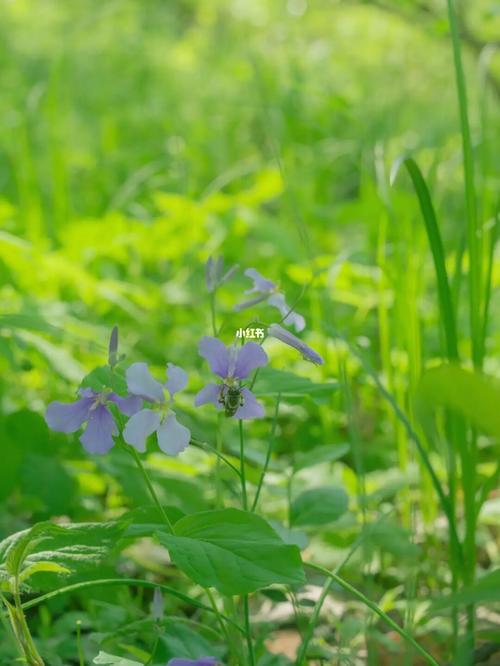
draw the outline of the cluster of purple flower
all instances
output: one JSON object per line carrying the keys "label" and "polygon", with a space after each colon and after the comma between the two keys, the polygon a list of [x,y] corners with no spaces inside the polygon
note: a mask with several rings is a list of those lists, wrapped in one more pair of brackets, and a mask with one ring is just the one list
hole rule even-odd
{"label": "cluster of purple flower", "polygon": [[[113,447],[119,431],[112,409],[129,418],[122,431],[124,441],[140,452],[145,452],[147,438],[155,432],[159,448],[167,455],[174,456],[185,450],[191,439],[191,433],[187,427],[178,422],[173,406],[175,394],[183,390],[188,382],[188,375],[183,369],[171,363],[167,363],[167,380],[162,384],[152,376],[146,363],[139,362],[131,365],[126,371],[127,397],[123,397],[109,389],[98,391],[88,388],[79,389],[79,399],[72,403],[52,402],[47,408],[45,417],[50,428],[56,432],[73,433],[83,427],[80,442],[89,453],[105,454]],[[211,403],[228,417],[245,420],[264,417],[264,410],[250,389],[241,383],[253,372],[267,364],[268,356],[260,344],[248,342],[241,346],[234,344],[227,346],[215,337],[204,336],[199,343],[199,353],[208,363],[212,371],[221,381],[208,384],[199,391],[195,398],[195,407]],[[292,325],[299,331],[305,327],[305,319],[290,310],[275,284],[262,276],[253,268],[244,272],[255,282],[249,293],[259,292],[258,297],[236,307],[239,311],[264,300],[278,308],[283,316],[283,322]],[[268,335],[276,338],[296,349],[307,359],[316,364],[324,363],[320,355],[279,324],[273,324],[268,327]],[[212,293],[236,271],[236,266],[223,275],[223,261],[210,259],[206,268],[207,289]],[[117,328],[111,334],[109,363],[112,368],[118,363],[117,346]]]}

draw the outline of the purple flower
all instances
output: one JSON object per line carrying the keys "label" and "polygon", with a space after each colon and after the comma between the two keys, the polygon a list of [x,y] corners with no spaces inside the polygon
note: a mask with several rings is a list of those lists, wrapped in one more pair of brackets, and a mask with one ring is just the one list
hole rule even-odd
{"label": "purple flower", "polygon": [[305,319],[299,314],[292,311],[286,302],[284,295],[279,292],[275,283],[265,278],[254,268],[250,268],[244,271],[245,275],[253,280],[253,287],[245,292],[247,294],[257,293],[258,295],[249,300],[235,306],[235,311],[241,311],[259,303],[265,301],[270,305],[278,309],[283,318],[283,323],[293,326],[298,333],[305,328]]}
{"label": "purple flower", "polygon": [[301,340],[278,324],[273,324],[268,327],[268,335],[274,337],[288,345],[298,350],[306,360],[308,360],[315,364],[320,365],[324,363],[323,358],[315,351]]}
{"label": "purple flower", "polygon": [[223,274],[224,262],[223,257],[219,257],[215,260],[210,256],[205,266],[206,273],[205,271],[206,286],[209,293],[213,293],[216,289],[231,278],[238,269],[238,265],[235,265],[228,270],[225,274]]}
{"label": "purple flower", "polygon": [[[169,456],[176,456],[188,446],[191,436],[189,429],[179,423],[170,407],[173,401],[175,393],[184,389],[187,384],[188,378],[187,373],[181,368],[170,363],[166,364],[168,380],[163,384],[155,380],[151,375],[146,363],[135,363],[128,368],[126,374],[128,388],[130,393],[152,403],[153,409],[146,408],[134,414],[127,423],[123,432],[125,441],[136,448],[139,452],[145,452],[147,439],[152,433],[156,432],[158,444],[161,450]],[[165,389],[169,395],[169,401],[165,397]]]}
{"label": "purple flower", "polygon": [[199,346],[199,354],[209,362],[212,372],[224,381],[220,384],[210,383],[200,390],[195,399],[195,407],[211,402],[218,409],[224,408],[226,415],[239,419],[250,419],[263,417],[264,411],[262,406],[249,389],[241,386],[241,381],[247,378],[253,370],[265,365],[268,360],[267,355],[260,345],[249,342],[240,347],[233,345],[228,347],[217,338],[206,336],[201,339]]}
{"label": "purple flower", "polygon": [[77,431],[86,421],[86,426],[80,440],[86,450],[90,453],[105,454],[114,446],[114,437],[119,433],[112,414],[107,405],[111,402],[117,405],[120,411],[127,416],[132,416],[140,409],[142,402],[139,397],[131,397],[123,398],[114,393],[105,391],[97,392],[89,388],[79,390],[80,399],[72,403],[53,402],[48,405],[45,415],[45,419],[49,427],[56,432],[72,433]]}
{"label": "purple flower", "polygon": [[198,659],[180,659],[177,657],[174,659],[170,659],[166,666],[216,666],[218,662],[216,657],[201,657]]}

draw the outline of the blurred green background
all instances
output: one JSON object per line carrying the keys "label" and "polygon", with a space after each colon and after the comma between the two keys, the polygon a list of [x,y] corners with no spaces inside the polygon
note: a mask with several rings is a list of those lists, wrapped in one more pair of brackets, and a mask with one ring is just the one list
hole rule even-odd
{"label": "blurred green background", "polygon": [[[119,323],[123,348],[131,360],[148,360],[159,373],[168,359],[191,372],[190,390],[200,388],[208,375],[196,353],[198,338],[210,332],[210,313],[204,285],[204,263],[211,254],[223,254],[228,265],[252,266],[279,284],[309,322],[304,337],[328,362],[315,369],[288,349],[271,344],[273,365],[318,380],[335,380],[344,371],[350,389],[324,405],[306,401],[285,408],[276,449],[286,459],[295,451],[348,440],[353,449],[335,471],[353,498],[366,491],[376,511],[385,500],[400,513],[402,527],[380,537],[376,547],[388,550],[371,567],[381,571],[382,562],[405,565],[390,580],[403,586],[416,556],[407,528],[422,536],[420,521],[410,519],[410,506],[431,526],[438,512],[408,441],[356,361],[328,339],[324,311],[345,335],[360,345],[412,418],[414,392],[423,367],[439,355],[439,314],[431,258],[415,195],[404,175],[389,186],[390,165],[403,153],[413,153],[429,180],[445,244],[455,297],[465,296],[461,279],[465,233],[460,135],[452,59],[444,2],[425,0],[106,0],[0,0],[0,403],[2,415],[1,536],[48,516],[69,515],[73,520],[100,518],[145,496],[120,461],[88,461],[76,442],[48,434],[39,416],[51,399],[70,400],[84,374],[103,361],[110,328]],[[482,217],[486,229],[496,213],[500,159],[494,141],[499,131],[500,60],[494,45],[500,38],[500,3],[492,0],[459,3]],[[152,466],[169,477],[168,490],[187,512],[204,507],[203,480],[212,468],[198,451],[180,462],[152,459]],[[249,284],[241,273],[221,290],[219,303],[226,341],[255,315],[268,324],[277,318],[265,305],[241,316],[231,310]],[[213,412],[193,412],[191,393],[180,402],[195,433],[210,439],[213,433]],[[498,303],[494,294],[485,368],[499,374]],[[332,550],[352,542],[354,519],[316,548],[325,564],[332,564]],[[418,565],[428,590],[446,586],[446,554],[442,574],[424,559]],[[485,531],[485,565],[498,558],[498,543]],[[468,351],[467,311],[459,308],[460,348]],[[494,499],[483,528],[498,532],[498,506]],[[279,489],[267,498],[270,515],[284,513]],[[479,468],[487,475],[493,466],[491,448],[483,446]],[[264,449],[266,426],[258,424],[252,442],[257,452]],[[500,264],[493,262],[493,286],[500,284]],[[312,481],[330,478],[326,467]]]}

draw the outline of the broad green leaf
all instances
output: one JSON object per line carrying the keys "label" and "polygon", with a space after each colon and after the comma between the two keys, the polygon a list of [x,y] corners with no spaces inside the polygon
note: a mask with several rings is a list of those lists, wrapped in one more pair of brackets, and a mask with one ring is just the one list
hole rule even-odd
{"label": "broad green leaf", "polygon": [[[23,492],[26,496],[35,498],[41,502],[41,508],[45,510],[42,518],[51,515],[60,515],[65,513],[71,505],[77,489],[76,482],[58,459],[30,453],[24,458],[21,474],[20,485]],[[44,479],[42,484],[39,480]]]}
{"label": "broad green leaf", "polygon": [[393,522],[387,521],[380,521],[372,525],[367,526],[366,531],[366,543],[384,552],[392,554],[398,560],[411,560],[415,561],[419,553],[419,549],[417,545],[411,541],[411,533],[405,529]]}
{"label": "broad green leaf", "polygon": [[221,652],[220,648],[212,645],[199,631],[195,631],[191,628],[181,621],[167,619],[161,623],[162,628],[160,640],[153,656],[152,663],[165,665],[168,660],[175,657],[187,659],[196,659],[205,656],[220,656]]}
{"label": "broad green leaf", "polygon": [[489,434],[500,438],[500,386],[493,378],[452,365],[444,365],[427,371],[421,380],[418,392],[420,414],[424,419],[434,407],[446,407],[459,413],[469,420],[479,429]]}
{"label": "broad green leaf", "polygon": [[123,369],[118,366],[112,369],[109,365],[97,367],[84,377],[81,383],[81,388],[90,388],[97,392],[109,389],[120,395],[125,395],[127,392],[127,385]]}
{"label": "broad green leaf", "polygon": [[[129,520],[129,524],[124,533],[124,538],[140,538],[153,536],[158,530],[162,530],[165,526],[164,520],[159,510],[156,506],[147,506],[139,508],[127,513],[125,517]],[[176,507],[170,506],[163,506],[164,510],[171,522],[174,523],[182,518],[185,514]]]}
{"label": "broad green leaf", "polygon": [[[63,568],[76,573],[81,573],[107,560],[127,526],[126,520],[113,522],[95,523],[80,523],[65,525],[59,525],[49,522],[38,523],[29,529],[9,536],[0,543],[0,571],[5,571],[14,576],[20,574],[43,562],[44,566],[37,571],[31,569],[30,577],[36,575],[38,585],[40,585],[44,574],[61,574]],[[47,562],[55,566],[50,572],[47,567]]]}
{"label": "broad green leaf", "polygon": [[296,472],[326,462],[333,462],[343,457],[349,452],[351,447],[349,443],[340,443],[342,444],[323,445],[315,447],[311,450],[298,454],[294,462],[294,471]]}
{"label": "broad green leaf", "polygon": [[138,662],[114,655],[109,654],[102,651],[100,651],[98,655],[94,658],[93,663],[96,664],[118,666],[144,666],[139,662]]}
{"label": "broad green leaf", "polygon": [[345,513],[348,507],[348,497],[343,488],[325,487],[305,491],[298,496],[292,503],[291,508],[291,524],[295,526],[306,525],[312,526],[323,525],[337,520],[341,515]]}
{"label": "broad green leaf", "polygon": [[214,510],[184,517],[175,524],[175,535],[158,532],[159,541],[169,550],[171,558],[180,569],[195,582],[205,587],[214,587],[224,594],[233,595],[248,593],[274,583],[280,583],[293,585],[304,583],[304,578],[299,549],[295,546],[287,545],[264,519],[254,514],[234,509]]}
{"label": "broad green leaf", "polygon": [[275,369],[268,367],[260,369],[255,385],[254,392],[260,396],[276,396],[280,393],[283,398],[290,397],[296,398],[308,396],[313,399],[319,399],[324,398],[338,389],[338,383],[334,382],[324,383],[315,383],[306,377],[302,377],[290,372]]}
{"label": "broad green leaf", "polygon": [[431,605],[431,612],[449,607],[453,605],[464,605],[473,603],[500,602],[500,569],[496,569],[484,575],[472,585],[465,587],[454,594],[437,599]]}

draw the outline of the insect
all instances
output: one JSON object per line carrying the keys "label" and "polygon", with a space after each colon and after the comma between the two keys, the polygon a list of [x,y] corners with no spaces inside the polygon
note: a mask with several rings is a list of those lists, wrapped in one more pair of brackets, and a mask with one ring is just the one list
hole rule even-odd
{"label": "insect", "polygon": [[234,416],[239,407],[244,404],[240,386],[235,385],[233,386],[224,385],[220,394],[219,401],[224,406],[225,412],[225,416],[228,417]]}

